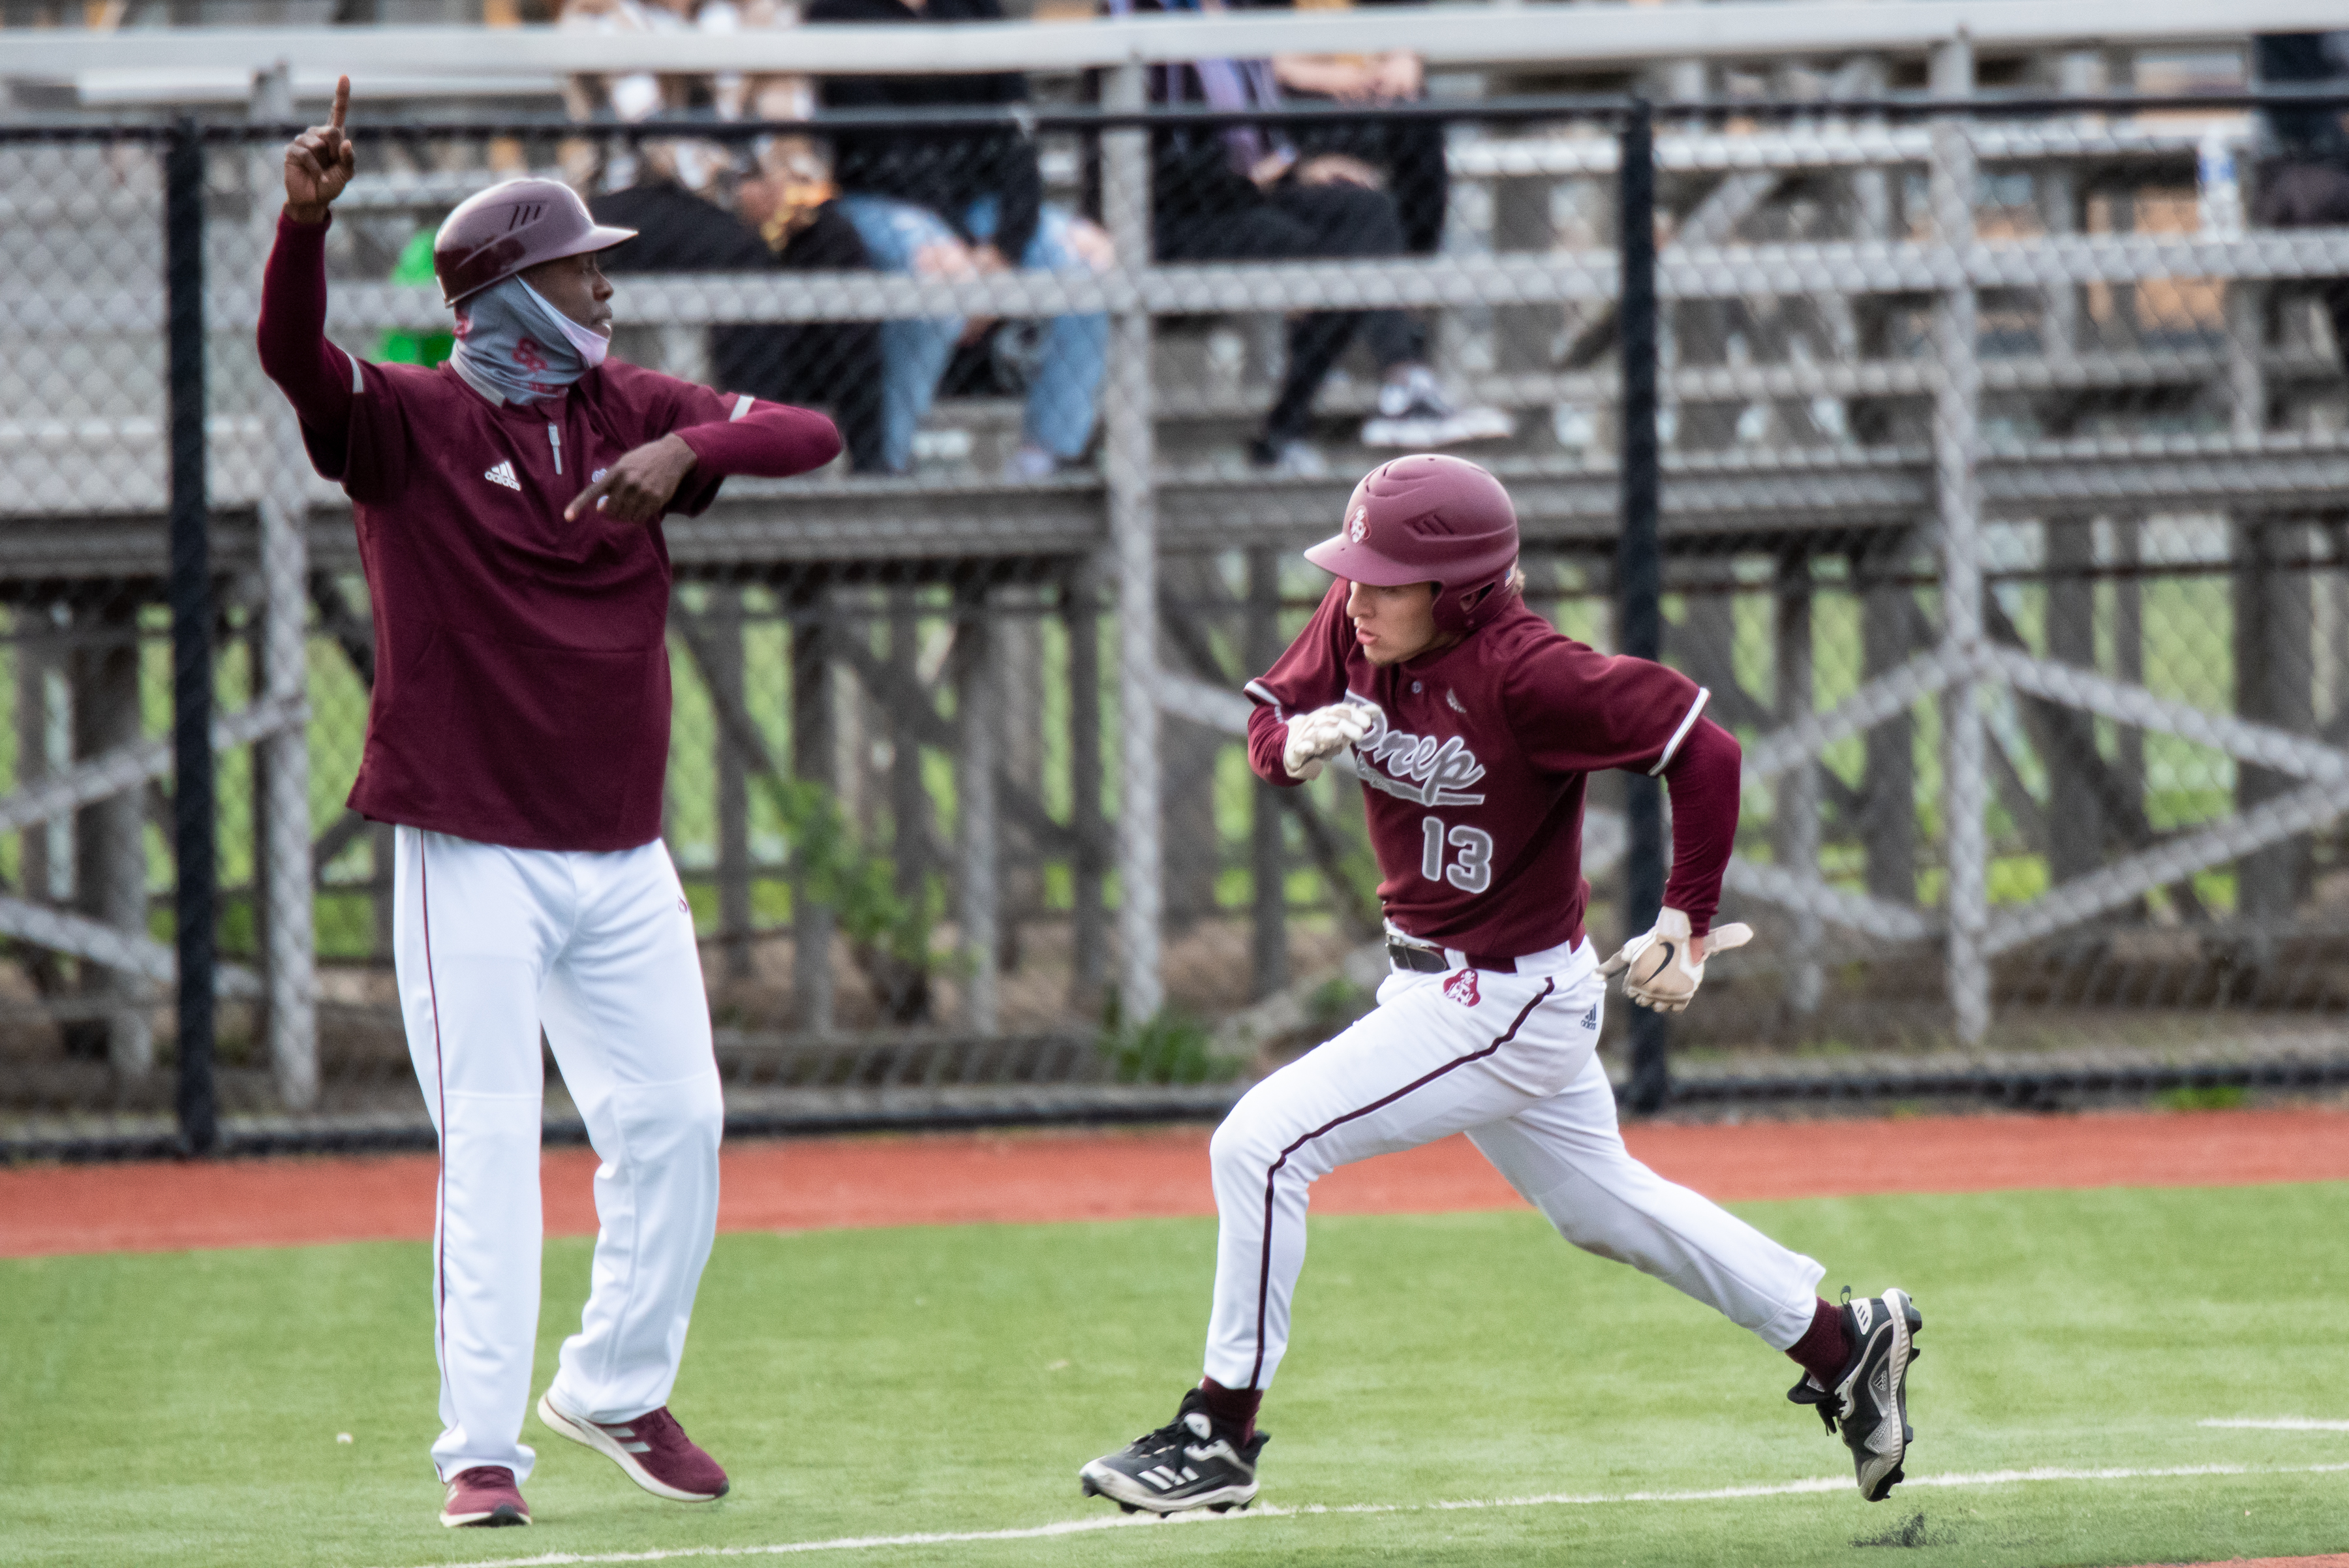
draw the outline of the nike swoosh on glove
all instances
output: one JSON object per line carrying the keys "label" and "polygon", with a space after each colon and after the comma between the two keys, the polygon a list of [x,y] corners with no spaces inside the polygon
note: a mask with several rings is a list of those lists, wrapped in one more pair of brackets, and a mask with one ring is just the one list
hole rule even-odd
{"label": "nike swoosh on glove", "polygon": [[[1692,927],[1686,913],[1665,906],[1650,931],[1626,943],[1599,968],[1600,975],[1622,974],[1624,993],[1633,1003],[1665,1012],[1684,1011],[1702,983],[1705,962],[1690,963],[1688,957],[1692,938]],[[1752,939],[1751,927],[1740,922],[1716,928],[1704,940],[1708,956],[1743,946]]]}
{"label": "nike swoosh on glove", "polygon": [[1340,703],[1316,710],[1288,721],[1283,753],[1283,764],[1289,776],[1303,783],[1320,775],[1327,758],[1363,739],[1373,723],[1372,711],[1356,704]]}

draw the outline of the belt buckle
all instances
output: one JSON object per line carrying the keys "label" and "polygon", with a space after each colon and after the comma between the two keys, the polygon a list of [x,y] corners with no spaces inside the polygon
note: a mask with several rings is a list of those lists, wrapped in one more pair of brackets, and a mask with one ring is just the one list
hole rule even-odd
{"label": "belt buckle", "polygon": [[1386,942],[1391,966],[1411,972],[1428,973],[1446,973],[1450,967],[1443,950],[1433,945],[1405,938],[1391,931],[1387,934]]}

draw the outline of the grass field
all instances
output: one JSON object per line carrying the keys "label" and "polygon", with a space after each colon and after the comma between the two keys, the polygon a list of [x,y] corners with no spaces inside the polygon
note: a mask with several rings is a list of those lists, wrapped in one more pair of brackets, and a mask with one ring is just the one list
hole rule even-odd
{"label": "grass field", "polygon": [[[1857,1499],[1843,1449],[1782,1397],[1791,1366],[1662,1286],[1568,1249],[1525,1213],[1316,1220],[1291,1356],[1267,1406],[1266,1507],[1221,1521],[822,1551],[823,1560],[895,1563],[1867,1563],[1904,1542],[1914,1563],[2136,1563],[2337,1551],[2349,1546],[2349,1432],[2207,1428],[2204,1418],[2349,1417],[2349,1185],[1816,1200],[1743,1206],[1754,1221],[1829,1263],[1829,1285],[1906,1284],[1924,1311],[1909,1485],[1875,1507]],[[31,1260],[0,1265],[0,1562],[32,1564],[409,1565],[1019,1530],[1120,1516],[1076,1494],[1076,1466],[1163,1419],[1196,1368],[1214,1235],[1208,1220],[722,1236],[706,1281],[675,1408],[735,1477],[732,1497],[698,1511],[652,1501],[595,1455],[540,1432],[531,1531],[444,1532],[425,1449],[434,1431],[426,1248],[419,1244]],[[585,1287],[586,1243],[550,1244],[541,1385]],[[2204,1469],[2225,1472],[1926,1486],[1913,1480],[2018,1469]],[[1775,1488],[1817,1477],[1819,1491],[1614,1501],[1625,1495]]]}

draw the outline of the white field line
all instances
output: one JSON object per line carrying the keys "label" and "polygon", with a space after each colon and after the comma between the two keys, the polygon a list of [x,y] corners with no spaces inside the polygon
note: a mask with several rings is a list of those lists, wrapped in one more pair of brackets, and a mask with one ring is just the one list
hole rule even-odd
{"label": "white field line", "polygon": [[2213,1418],[2198,1421],[2198,1427],[2214,1428],[2241,1428],[2268,1430],[2349,1432],[2349,1420],[2295,1417],[2271,1417],[2268,1418]]}
{"label": "white field line", "polygon": [[[767,1556],[895,1547],[1023,1541],[1121,1529],[1237,1524],[1253,1519],[1541,1507],[1584,1507],[1639,1503],[1682,1503],[1771,1498],[1845,1490],[1854,1483],[1839,1477],[1693,1490],[1548,1494],[1410,1504],[1266,1506],[1221,1515],[1201,1512],[1159,1519],[1145,1515],[1106,1515],[1008,1530],[852,1537],[750,1546],[711,1546],[606,1553],[551,1553],[523,1558],[483,1560],[466,1568],[564,1568],[567,1565]],[[2280,1467],[2217,1464],[2169,1467],[2081,1469],[2041,1468],[1914,1477],[1903,1483],[1911,1488],[1974,1488],[2039,1482],[2115,1480],[2222,1476],[2311,1475],[2349,1472],[2349,1463]]]}

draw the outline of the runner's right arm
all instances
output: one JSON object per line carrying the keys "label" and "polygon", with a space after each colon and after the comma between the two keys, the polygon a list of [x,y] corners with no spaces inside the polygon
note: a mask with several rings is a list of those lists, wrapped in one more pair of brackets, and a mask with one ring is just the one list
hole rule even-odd
{"label": "runner's right arm", "polygon": [[1249,763],[1257,775],[1278,787],[1295,787],[1306,780],[1291,774],[1285,759],[1290,720],[1343,700],[1346,694],[1344,649],[1350,640],[1350,622],[1343,611],[1350,585],[1342,580],[1334,582],[1310,621],[1267,674],[1248,683],[1245,691],[1257,704],[1247,722]]}

